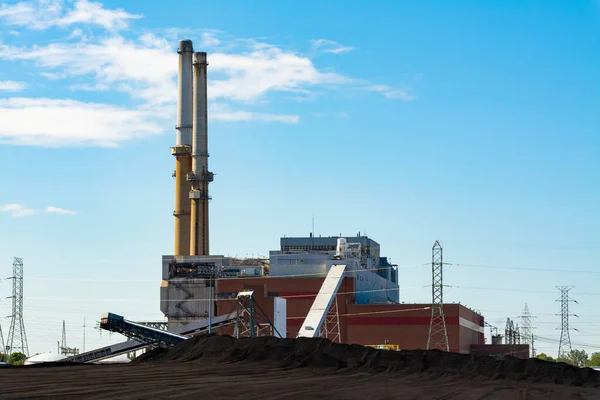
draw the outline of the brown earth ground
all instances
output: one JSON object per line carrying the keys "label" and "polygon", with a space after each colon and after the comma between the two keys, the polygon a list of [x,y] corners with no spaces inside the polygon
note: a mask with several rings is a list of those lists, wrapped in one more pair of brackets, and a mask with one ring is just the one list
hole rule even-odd
{"label": "brown earth ground", "polygon": [[600,399],[600,373],[589,369],[579,369],[565,364],[509,358],[503,361],[435,351],[382,351],[355,345],[340,345],[321,339],[279,339],[271,338],[239,339],[217,336],[206,338],[193,338],[167,350],[159,349],[141,356],[132,363],[124,365],[41,365],[0,369],[0,399],[224,399],[365,399],[576,399]]}

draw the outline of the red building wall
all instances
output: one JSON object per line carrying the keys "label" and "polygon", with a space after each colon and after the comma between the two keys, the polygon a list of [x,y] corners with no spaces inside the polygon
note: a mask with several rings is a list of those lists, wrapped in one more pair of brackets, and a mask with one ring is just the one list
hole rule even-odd
{"label": "red building wall", "polygon": [[[337,296],[340,319],[341,342],[369,345],[389,343],[398,345],[404,349],[426,349],[431,313],[430,304],[392,304],[364,305],[354,304],[354,278],[344,278]],[[235,311],[236,307],[235,295],[241,290],[254,290],[255,300],[271,319],[273,315],[273,297],[279,296],[287,299],[287,337],[291,338],[296,336],[323,282],[323,278],[271,278],[260,278],[219,279],[216,284],[217,298],[217,311],[219,315]],[[483,317],[460,304],[445,304],[444,308],[450,351],[468,353],[471,345],[484,343],[483,328]],[[233,327],[221,329],[220,334],[233,334]],[[232,300],[223,300],[229,296],[233,296]]]}

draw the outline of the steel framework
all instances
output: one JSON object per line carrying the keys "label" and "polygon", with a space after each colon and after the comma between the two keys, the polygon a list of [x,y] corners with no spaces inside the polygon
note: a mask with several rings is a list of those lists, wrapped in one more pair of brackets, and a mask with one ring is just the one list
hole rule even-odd
{"label": "steel framework", "polygon": [[280,337],[279,333],[275,328],[272,322],[262,308],[254,301],[253,290],[238,292],[237,299],[237,303],[236,312],[237,316],[234,329],[234,337],[238,338],[243,337],[274,336],[275,332]]}
{"label": "steel framework", "polygon": [[533,339],[533,327],[532,323],[533,319],[529,311],[527,302],[524,307],[523,313],[521,317],[522,326],[521,327],[520,332],[522,340],[521,339],[521,343],[530,345],[530,352],[531,356],[534,356]]}
{"label": "steel framework", "polygon": [[556,315],[561,315],[561,333],[558,352],[558,357],[563,357],[572,350],[570,337],[569,316],[572,315],[577,317],[577,314],[569,314],[569,302],[573,302],[577,303],[577,301],[569,297],[568,293],[574,286],[557,286],[561,293],[561,297],[555,301],[561,301],[561,312]]}
{"label": "steel framework", "polygon": [[427,349],[439,349],[443,351],[449,351],[449,346],[446,325],[443,308],[443,249],[439,241],[436,241],[432,248],[432,309],[429,332],[427,345]]}
{"label": "steel framework", "polygon": [[6,347],[8,353],[20,352],[28,356],[29,354],[23,315],[23,265],[22,258],[13,257],[13,276],[9,279],[13,280],[12,310],[11,323],[7,340]]}
{"label": "steel framework", "polygon": [[319,334],[320,337],[326,338],[334,342],[341,343],[341,335],[339,319],[339,313],[337,296],[336,294],[335,300],[332,305],[321,327]]}
{"label": "steel framework", "polygon": [[516,328],[514,322],[509,318],[507,318],[507,320],[505,330],[505,338],[506,344],[510,344],[514,345],[516,344],[520,344],[520,340],[521,336],[519,332],[519,328],[517,324]]}
{"label": "steel framework", "polygon": [[62,334],[62,338],[61,343],[59,349],[61,354],[68,356],[73,356],[79,354],[79,349],[77,348],[72,348],[67,346],[66,333],[66,327],[65,322],[63,319]]}

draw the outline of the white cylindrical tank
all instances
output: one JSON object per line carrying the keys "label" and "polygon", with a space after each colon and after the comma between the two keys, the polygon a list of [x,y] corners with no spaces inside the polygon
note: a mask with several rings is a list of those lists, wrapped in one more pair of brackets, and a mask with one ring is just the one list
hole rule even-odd
{"label": "white cylindrical tank", "polygon": [[335,258],[343,258],[345,257],[346,245],[346,239],[344,238],[338,238],[337,241]]}

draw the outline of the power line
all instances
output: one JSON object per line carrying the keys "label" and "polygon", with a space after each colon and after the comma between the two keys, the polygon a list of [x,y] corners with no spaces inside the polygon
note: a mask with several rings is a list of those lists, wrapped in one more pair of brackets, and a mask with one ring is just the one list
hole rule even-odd
{"label": "power line", "polygon": [[[107,279],[85,278],[66,278],[44,277],[32,277],[26,279],[30,280],[76,282],[82,282],[97,283],[102,282],[106,283],[111,282],[140,283],[141,282],[156,283],[160,283],[161,279]],[[306,273],[289,274],[280,277],[288,278],[303,277],[325,277],[328,272],[310,272]],[[394,265],[394,268],[401,269],[406,269],[420,267],[427,264],[419,263],[421,264],[399,265]],[[260,276],[247,276],[240,277],[238,278],[248,280],[255,279],[262,279],[269,278],[269,275],[262,275]],[[379,268],[373,268],[363,271],[368,271],[375,272],[381,270],[386,270],[390,267],[383,267]]]}
{"label": "power line", "polygon": [[450,263],[451,266],[469,267],[476,268],[501,269],[514,270],[524,270],[540,272],[560,272],[577,273],[581,273],[600,274],[600,271],[596,270],[581,270],[561,269],[539,268],[518,267],[500,266],[496,266],[473,264],[468,264]]}
{"label": "power line", "polygon": [[[501,288],[479,287],[466,286],[454,285],[446,285],[446,287],[453,288],[472,290],[487,290],[498,291],[517,292],[536,293],[540,293],[555,294],[555,291],[543,290],[518,289],[508,288]],[[579,295],[583,295],[600,296],[600,292],[574,292],[573,294]]]}

